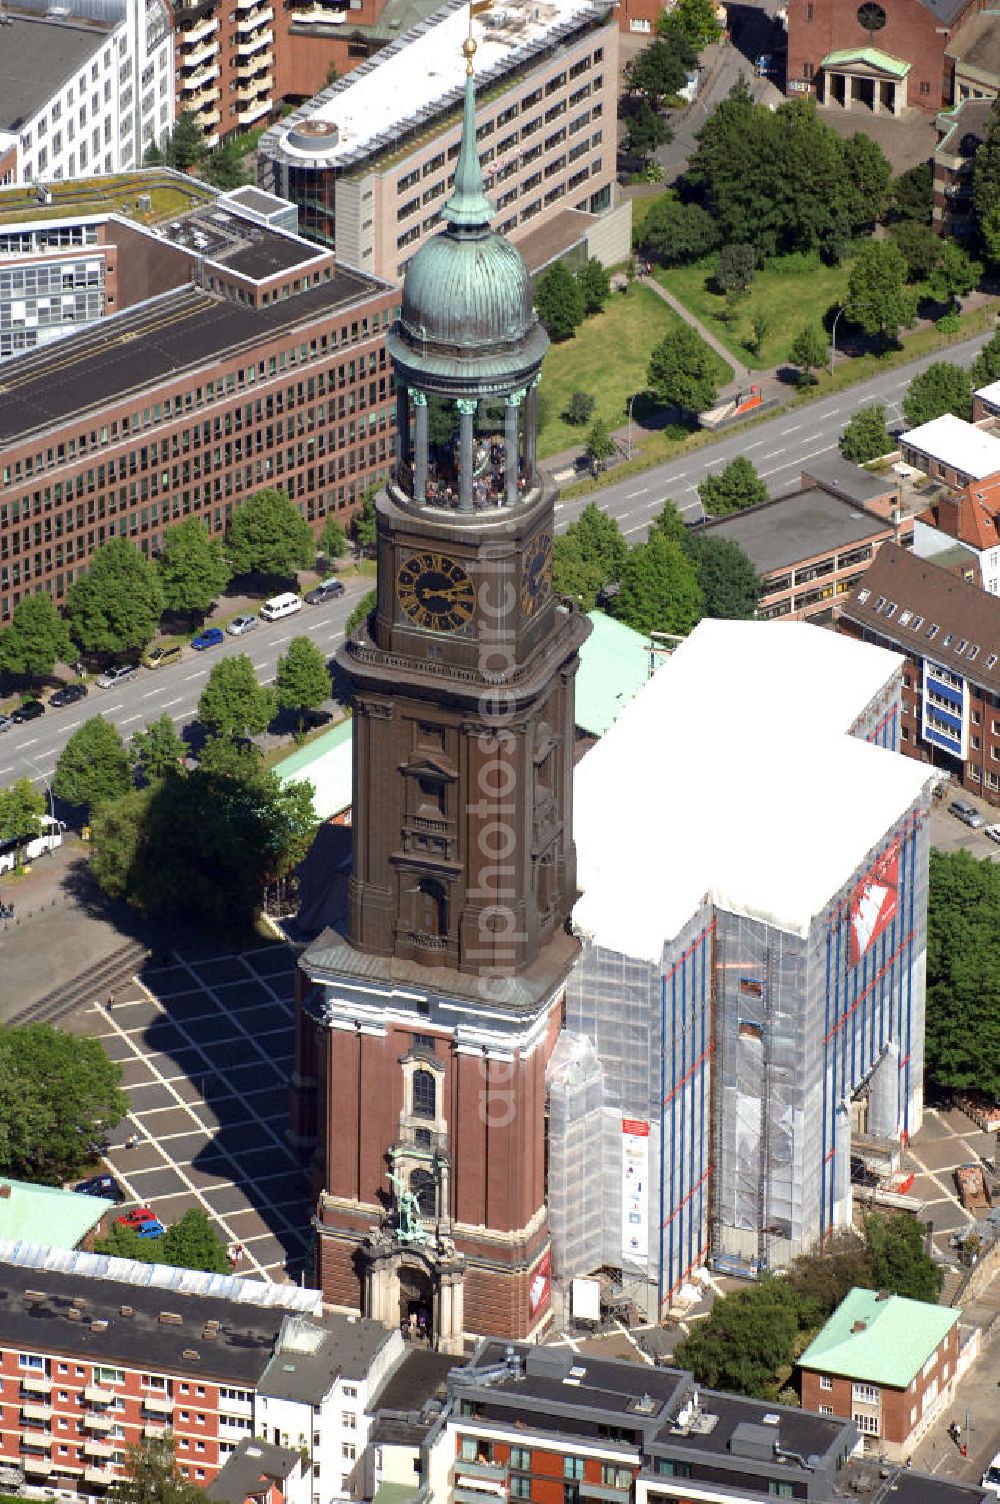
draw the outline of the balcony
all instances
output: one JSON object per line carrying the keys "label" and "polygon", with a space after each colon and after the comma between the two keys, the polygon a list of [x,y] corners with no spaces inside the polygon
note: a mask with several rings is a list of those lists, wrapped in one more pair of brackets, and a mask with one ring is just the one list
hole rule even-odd
{"label": "balcony", "polygon": [[85,1400],[90,1404],[109,1405],[114,1401],[115,1396],[113,1391],[106,1390],[97,1386],[90,1385],[85,1387],[83,1392]]}
{"label": "balcony", "polygon": [[162,1415],[172,1415],[174,1407],[174,1401],[166,1395],[147,1392],[142,1395],[142,1410]]}
{"label": "balcony", "polygon": [[47,1423],[51,1420],[53,1410],[51,1406],[46,1405],[35,1402],[25,1402],[22,1406],[22,1414],[26,1420]]}
{"label": "balcony", "polygon": [[36,1425],[23,1428],[21,1440],[23,1446],[46,1450],[50,1447],[52,1438],[49,1430],[40,1428]]}
{"label": "balcony", "polygon": [[452,1476],[457,1483],[462,1476],[478,1479],[490,1480],[495,1486],[497,1490],[506,1493],[506,1483],[508,1471],[506,1465],[484,1461],[468,1461],[458,1457],[451,1469]]}
{"label": "balcony", "polygon": [[53,1379],[42,1373],[26,1373],[21,1375],[21,1384],[22,1390],[38,1394],[50,1394],[53,1387]]}
{"label": "balcony", "polygon": [[181,48],[198,43],[219,30],[219,22],[217,17],[207,16],[189,28],[176,34],[176,39]]}
{"label": "balcony", "polygon": [[[214,39],[210,39],[197,45],[188,53],[182,53],[179,60],[182,68],[196,69],[216,62],[218,58],[218,44]],[[186,81],[182,77],[182,88]]]}
{"label": "balcony", "polygon": [[206,85],[219,78],[220,70],[218,62],[210,62],[200,66],[190,73],[184,76],[181,81],[181,93],[198,92]]}
{"label": "balcony", "polygon": [[448,1135],[418,1124],[406,1123],[399,1128],[396,1146],[430,1155],[448,1156]]}
{"label": "balcony", "polygon": [[167,1434],[169,1426],[164,1424],[146,1423],[143,1427],[143,1435],[145,1439],[153,1440],[161,1438]]}
{"label": "balcony", "polygon": [[248,34],[259,31],[274,19],[274,10],[269,6],[255,10],[251,15],[237,18],[236,29],[239,36],[244,37]]}
{"label": "balcony", "polygon": [[238,123],[242,126],[250,126],[268,114],[271,107],[270,101],[266,99],[261,101],[255,106],[250,106],[246,109],[238,111],[237,117]]}
{"label": "balcony", "polygon": [[114,1422],[110,1415],[95,1413],[84,1414],[83,1421],[84,1428],[90,1431],[107,1432],[112,1429]]}
{"label": "balcony", "polygon": [[108,1442],[91,1439],[87,1439],[84,1444],[84,1455],[89,1458],[94,1457],[102,1459],[111,1459],[115,1448]]}
{"label": "balcony", "polygon": [[110,1484],[115,1481],[116,1476],[112,1468],[103,1468],[90,1466],[84,1469],[84,1480],[89,1483],[102,1484]]}
{"label": "balcony", "polygon": [[215,87],[208,87],[195,94],[185,96],[183,103],[186,109],[196,112],[206,108],[219,100],[220,94],[219,89]]}
{"label": "balcony", "polygon": [[274,32],[268,29],[238,42],[237,47],[237,54],[240,59],[249,57],[255,53],[263,54],[264,50],[272,45],[274,38]]}
{"label": "balcony", "polygon": [[26,1455],[21,1458],[21,1465],[26,1473],[34,1475],[47,1475],[52,1471],[53,1463],[50,1456],[32,1456]]}

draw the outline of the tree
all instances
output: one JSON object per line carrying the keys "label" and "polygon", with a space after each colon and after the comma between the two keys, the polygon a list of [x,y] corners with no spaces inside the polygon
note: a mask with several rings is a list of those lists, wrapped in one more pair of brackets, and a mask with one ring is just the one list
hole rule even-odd
{"label": "tree", "polygon": [[894,446],[886,424],[886,410],[883,404],[877,403],[858,410],[845,426],[839,440],[839,449],[844,458],[856,464],[865,464],[890,452]]}
{"label": "tree", "polygon": [[163,154],[167,165],[185,171],[199,162],[205,154],[206,148],[202,131],[194,114],[189,111],[183,111],[176,118],[172,131],[164,138]]}
{"label": "tree", "polygon": [[275,715],[276,699],[274,690],[258,683],[249,655],[241,654],[218,661],[213,668],[199,701],[199,719],[211,735],[231,738],[252,736],[264,732]]}
{"label": "tree", "polygon": [[675,96],[686,83],[689,74],[697,64],[697,52],[680,30],[676,27],[667,39],[659,38],[639,52],[628,66],[626,72],[628,87],[631,92],[643,94],[652,108],[656,110],[667,96]]}
{"label": "tree", "polygon": [[628,128],[622,146],[628,155],[644,160],[652,156],[657,147],[670,142],[673,133],[661,114],[651,105],[643,94],[628,114]]}
{"label": "tree", "polygon": [[943,1271],[925,1251],[923,1227],[909,1216],[890,1216],[877,1214],[864,1217],[865,1239],[871,1254],[873,1288],[886,1289],[905,1298],[936,1303],[943,1281]]}
{"label": "tree", "polygon": [[970,370],[970,385],[974,390],[1000,379],[1000,332],[998,332],[981,348]]}
{"label": "tree", "polygon": [[766,484],[759,477],[752,463],[744,456],[737,456],[721,472],[707,475],[697,488],[704,511],[711,516],[723,516],[767,501],[768,495]]}
{"label": "tree", "polygon": [[155,635],[164,606],[163,588],[159,572],[126,538],[116,537],[97,549],[90,557],[87,572],[74,581],[67,592],[66,613],[72,637],[87,652],[111,654],[135,653],[142,650]]}
{"label": "tree", "polygon": [[973,205],[977,224],[981,233],[986,221],[991,218],[1000,207],[1000,103],[995,99],[991,107],[983,139],[976,151],[973,170]]}
{"label": "tree", "polygon": [[892,184],[892,202],[896,213],[903,219],[931,225],[933,204],[932,183],[932,168],[929,161],[920,163],[899,175]]}
{"label": "tree", "polygon": [[853,1288],[874,1288],[871,1252],[866,1241],[850,1228],[835,1229],[821,1248],[795,1258],[789,1266],[788,1280],[798,1296],[801,1305],[812,1305],[820,1322],[827,1319]]}
{"label": "tree", "polygon": [[674,1360],[678,1367],[691,1369],[699,1383],[733,1393],[771,1399],[777,1392],[779,1375],[792,1364],[799,1327],[799,1300],[794,1288],[786,1282],[768,1274],[753,1286],[716,1300],[707,1319],[699,1324],[675,1349]]}
{"label": "tree", "polygon": [[59,756],[53,779],[54,792],[69,804],[82,807],[90,814],[106,803],[121,796],[131,788],[128,758],[122,738],[114,726],[99,714],[85,721],[67,740]]}
{"label": "tree", "polygon": [[137,1230],[117,1221],[112,1221],[104,1235],[95,1239],[94,1246],[95,1253],[149,1264],[161,1262],[158,1255],[160,1240],[143,1239],[139,1237]]}
{"label": "tree", "polygon": [[169,1225],[163,1238],[156,1242],[157,1260],[172,1267],[191,1269],[214,1273],[230,1273],[230,1267],[225,1245],[220,1239],[204,1210],[193,1206],[178,1221]]}
{"label": "tree", "polygon": [[716,7],[712,0],[678,0],[673,12],[669,13],[674,19],[692,46],[700,52],[703,48],[719,39],[721,32],[721,28],[716,16]]}
{"label": "tree", "polygon": [[926,1031],[926,1067],[929,1077],[941,1085],[957,1088],[978,1088],[1000,1100],[1000,970],[996,958],[996,937],[1000,920],[1000,870],[988,860],[978,861],[965,851],[946,853],[931,848],[928,911]]}
{"label": "tree", "polygon": [[687,549],[691,534],[684,521],[678,508],[672,500],[666,499],[661,510],[650,522],[650,530],[658,530],[668,539],[678,543]]}
{"label": "tree", "polygon": [[870,231],[883,214],[890,199],[892,176],[891,164],[877,143],[865,134],[858,132],[840,142],[840,150],[844,171],[843,212],[851,234],[856,235],[864,231]]}
{"label": "tree", "polygon": [[594,411],[596,400],[591,394],[580,391],[574,391],[571,395],[566,409],[563,415],[565,420],[575,426],[582,426],[589,421]]}
{"label": "tree", "polygon": [[762,311],[758,311],[753,314],[751,328],[752,332],[748,342],[751,350],[756,357],[760,358],[765,338],[770,330],[770,323],[766,315]]}
{"label": "tree", "polygon": [[995,264],[1000,261],[1000,200],[987,210],[979,224],[979,232],[985,252],[990,262]]}
{"label": "tree", "polygon": [[704,598],[704,615],[712,618],[733,619],[754,619],[762,583],[751,561],[738,544],[728,539],[695,530],[689,531],[684,541],[686,550],[695,567],[698,582]]}
{"label": "tree", "polygon": [[651,353],[647,375],[649,387],[661,403],[695,414],[712,407],[717,395],[716,369],[712,353],[694,330],[683,324],[667,334]]}
{"label": "tree", "polygon": [[951,413],[968,421],[972,415],[972,392],[969,371],[951,362],[935,361],[911,380],[902,402],[903,413],[909,426],[916,427],[946,413]]}
{"label": "tree", "polygon": [[585,307],[583,290],[563,263],[557,261],[536,283],[535,301],[538,317],[553,340],[560,341],[571,337],[585,316]]}
{"label": "tree", "polygon": [[243,154],[236,141],[222,143],[205,157],[202,164],[201,173],[204,178],[218,188],[228,191],[242,186],[250,180]]}
{"label": "tree", "polygon": [[285,655],[279,656],[276,677],[278,707],[296,711],[300,732],[306,710],[322,705],[331,695],[331,679],[323,653],[307,636],[299,636],[292,640]]}
{"label": "tree", "polygon": [[849,278],[847,308],[848,317],[870,335],[879,335],[886,340],[897,340],[900,327],[912,323],[916,310],[916,297],[906,286],[907,265],[900,248],[891,241],[870,240],[862,246],[853,264]]}
{"label": "tree", "polygon": [[134,733],[128,746],[128,756],[133,767],[148,784],[177,771],[186,755],[187,749],[185,743],[177,733],[170,715],[165,711],[162,716],[144,729]]}
{"label": "tree", "polygon": [[315,560],[316,548],[309,525],[284,491],[268,488],[254,494],[234,512],[226,537],[226,553],[236,574],[256,573],[277,577],[290,577],[299,569],[311,566]]}
{"label": "tree", "polygon": [[950,310],[959,311],[960,299],[968,294],[977,284],[983,273],[982,263],[974,260],[964,248],[954,241],[945,241],[939,259],[930,279],[933,295],[948,303]]}
{"label": "tree", "polygon": [[377,589],[372,589],[360,599],[350,613],[345,623],[344,633],[346,638],[371,615],[377,606],[378,596]]}
{"label": "tree", "polygon": [[361,497],[360,503],[351,520],[351,531],[356,547],[363,553],[373,550],[377,541],[377,514],[375,498],[376,493],[374,488],[368,488]]}
{"label": "tree", "polygon": [[108,1497],[115,1504],[204,1504],[204,1490],[183,1478],[175,1458],[172,1434],[168,1431],[161,1435],[129,1449],[126,1455],[126,1475],[115,1480],[110,1489]]}
{"label": "tree", "polygon": [[942,241],[929,224],[911,219],[904,219],[892,226],[890,233],[893,241],[899,248],[906,261],[908,281],[912,283],[926,280],[932,275],[942,255]]}
{"label": "tree", "polygon": [[71,653],[71,642],[66,624],[47,591],[26,595],[15,608],[11,626],[0,635],[0,667],[15,676],[25,676],[32,680],[51,673],[57,661],[69,662]]}
{"label": "tree", "polygon": [[714,275],[714,279],[720,291],[724,294],[734,293],[742,295],[747,292],[752,282],[757,263],[757,253],[752,245],[744,244],[729,244],[722,247]]}
{"label": "tree", "polygon": [[827,363],[828,345],[825,333],[819,325],[806,325],[800,330],[791,347],[789,354],[790,360],[800,368],[803,384],[808,385],[815,382],[814,370],[821,368]]}
{"label": "tree", "polygon": [[589,317],[601,312],[610,293],[610,279],[607,270],[597,258],[592,257],[576,272],[576,281],[582,294],[585,316]]}
{"label": "tree", "polygon": [[615,445],[609,434],[606,424],[599,419],[594,421],[587,435],[585,452],[596,470],[604,468],[606,462],[615,452]]}
{"label": "tree", "polygon": [[349,545],[346,532],[339,520],[331,515],[327,518],[320,536],[319,547],[321,552],[327,560],[338,559],[346,555]]}
{"label": "tree", "polygon": [[7,842],[13,841],[22,844],[38,836],[41,831],[46,802],[44,793],[34,787],[29,778],[22,777],[9,787],[0,789],[0,841]]}
{"label": "tree", "polygon": [[671,192],[655,201],[635,235],[637,247],[647,256],[665,266],[680,264],[700,259],[714,249],[718,241],[716,225],[711,215],[698,203],[683,203]]}
{"label": "tree", "polygon": [[556,593],[578,600],[585,610],[593,609],[598,595],[604,588],[617,581],[628,553],[628,548],[617,521],[600,510],[595,503],[589,503],[575,522],[571,523],[563,536],[556,538],[553,551],[553,582]]}
{"label": "tree", "polygon": [[620,587],[612,606],[614,616],[635,630],[647,634],[654,631],[685,635],[696,625],[704,611],[704,601],[694,565],[680,544],[668,538],[662,530],[654,529],[647,540],[630,551],[621,568]]}
{"label": "tree", "polygon": [[186,614],[193,618],[204,614],[229,582],[231,571],[225,557],[221,540],[210,536],[202,518],[191,516],[165,529],[162,550],[158,561],[165,609]]}
{"label": "tree", "polygon": [[121,1066],[109,1058],[98,1040],[68,1034],[43,1022],[0,1028],[0,1174],[56,1185],[74,1176],[92,1162],[95,1142],[99,1142],[128,1112],[128,1100],[120,1085]]}
{"label": "tree", "polygon": [[91,822],[91,848],[90,873],[103,893],[114,899],[129,899],[136,886],[144,855],[144,849],[152,792],[151,787],[128,792],[104,804],[95,813]]}

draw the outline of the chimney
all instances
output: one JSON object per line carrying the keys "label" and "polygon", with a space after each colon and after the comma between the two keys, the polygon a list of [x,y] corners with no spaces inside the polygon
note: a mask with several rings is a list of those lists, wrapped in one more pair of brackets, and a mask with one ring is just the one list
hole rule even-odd
{"label": "chimney", "polygon": [[6,1183],[0,1185],[0,1199],[9,1199],[12,1193],[12,1189],[10,1185]]}
{"label": "chimney", "polygon": [[194,1362],[200,1360],[200,1355],[198,1351],[190,1348],[185,1348],[182,1353],[182,1358],[185,1360]]}
{"label": "chimney", "polygon": [[124,1318],[131,1318],[134,1313],[134,1309],[131,1305],[125,1304],[120,1305],[120,1315]]}
{"label": "chimney", "polygon": [[858,1319],[854,1322],[851,1329],[852,1333],[856,1333],[864,1331],[867,1329],[867,1323],[863,1320]]}

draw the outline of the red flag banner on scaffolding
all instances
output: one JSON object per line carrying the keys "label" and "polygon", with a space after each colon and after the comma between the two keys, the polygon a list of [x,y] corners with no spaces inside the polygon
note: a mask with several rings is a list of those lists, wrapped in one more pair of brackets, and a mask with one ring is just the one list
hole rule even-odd
{"label": "red flag banner on scaffolding", "polygon": [[848,961],[851,966],[856,965],[896,916],[898,900],[898,841],[894,841],[878,859],[855,889],[849,904],[850,935]]}

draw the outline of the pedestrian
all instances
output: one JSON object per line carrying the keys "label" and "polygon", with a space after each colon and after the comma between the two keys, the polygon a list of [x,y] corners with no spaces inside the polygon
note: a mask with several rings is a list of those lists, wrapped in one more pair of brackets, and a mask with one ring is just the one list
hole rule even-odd
{"label": "pedestrian", "polygon": [[112,991],[108,996],[106,1007],[109,1014],[113,1012],[115,1004],[115,995]]}

